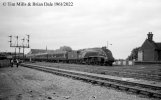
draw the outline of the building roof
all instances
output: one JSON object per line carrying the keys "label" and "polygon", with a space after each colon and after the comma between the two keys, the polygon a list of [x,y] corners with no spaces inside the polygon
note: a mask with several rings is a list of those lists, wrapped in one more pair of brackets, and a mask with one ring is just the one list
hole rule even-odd
{"label": "building roof", "polygon": [[150,41],[147,39],[144,41],[150,43],[153,48],[157,50],[161,50],[161,43],[160,42]]}
{"label": "building roof", "polygon": [[158,43],[154,41],[153,40],[153,36],[152,32],[150,32],[147,34],[147,38],[142,45],[140,49],[140,50],[143,49],[150,49],[161,50],[161,42],[158,42]]}

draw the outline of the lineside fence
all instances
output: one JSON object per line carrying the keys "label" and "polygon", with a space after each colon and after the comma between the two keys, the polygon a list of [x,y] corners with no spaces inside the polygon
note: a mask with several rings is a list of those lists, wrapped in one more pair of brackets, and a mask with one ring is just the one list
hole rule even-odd
{"label": "lineside fence", "polygon": [[125,60],[114,60],[116,61],[112,64],[115,65],[123,66],[128,65],[128,66],[131,65],[143,65],[156,64],[161,64],[161,61],[139,61]]}
{"label": "lineside fence", "polygon": [[115,65],[134,65],[134,61],[128,60],[114,60],[116,61],[112,64]]}

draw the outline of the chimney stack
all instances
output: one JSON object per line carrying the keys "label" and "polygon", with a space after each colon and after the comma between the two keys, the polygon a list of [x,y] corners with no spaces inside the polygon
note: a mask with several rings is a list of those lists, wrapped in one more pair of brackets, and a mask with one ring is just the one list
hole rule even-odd
{"label": "chimney stack", "polygon": [[152,32],[150,32],[146,35],[148,35],[148,39],[149,41],[153,41],[153,36]]}

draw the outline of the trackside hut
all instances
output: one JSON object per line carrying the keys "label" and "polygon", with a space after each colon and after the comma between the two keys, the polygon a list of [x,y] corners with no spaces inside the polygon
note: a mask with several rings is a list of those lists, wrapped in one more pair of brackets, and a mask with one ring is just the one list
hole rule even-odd
{"label": "trackside hut", "polygon": [[153,41],[153,36],[152,32],[149,32],[147,35],[148,37],[144,42],[138,52],[138,61],[161,61],[161,42],[157,43]]}

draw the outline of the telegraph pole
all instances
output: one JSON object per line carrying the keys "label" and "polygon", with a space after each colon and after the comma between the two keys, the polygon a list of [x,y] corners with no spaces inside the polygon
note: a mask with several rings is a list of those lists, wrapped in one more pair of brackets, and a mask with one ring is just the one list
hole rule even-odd
{"label": "telegraph pole", "polygon": [[48,56],[47,45],[46,46],[46,50],[47,56],[46,54],[47,60],[48,62]]}
{"label": "telegraph pole", "polygon": [[113,44],[109,44],[108,40],[107,42],[107,49],[110,47],[108,46]]}
{"label": "telegraph pole", "polygon": [[24,58],[24,44],[25,38],[22,39],[22,40],[23,52],[23,60]]}

